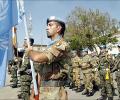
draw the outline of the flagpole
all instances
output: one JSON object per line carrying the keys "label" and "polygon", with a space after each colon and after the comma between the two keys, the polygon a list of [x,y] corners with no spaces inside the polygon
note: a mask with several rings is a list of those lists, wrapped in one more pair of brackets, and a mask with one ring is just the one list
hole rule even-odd
{"label": "flagpole", "polygon": [[[35,72],[33,64],[33,62],[30,58],[30,62],[32,74],[33,81],[34,89],[35,96],[38,96],[34,99],[36,100],[39,100],[38,94],[39,96],[38,92],[37,85]],[[30,47],[30,44],[28,31],[27,28],[28,30],[27,26],[26,17],[24,13],[23,20],[24,20],[25,34],[26,34],[28,47]]]}

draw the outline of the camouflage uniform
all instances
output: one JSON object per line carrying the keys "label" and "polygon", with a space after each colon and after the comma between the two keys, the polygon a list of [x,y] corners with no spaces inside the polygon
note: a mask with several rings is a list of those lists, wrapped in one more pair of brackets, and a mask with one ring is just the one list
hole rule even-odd
{"label": "camouflage uniform", "polygon": [[106,55],[108,55],[106,53],[102,53],[99,58],[100,59],[99,64],[100,68],[99,72],[100,74],[100,78],[101,92],[101,97],[97,99],[100,100],[104,100],[102,99],[106,100],[108,96],[108,100],[113,100],[113,86],[112,82],[113,84],[112,75],[110,72],[110,66],[113,66],[109,63],[111,62],[108,60]]}
{"label": "camouflage uniform", "polygon": [[91,57],[90,55],[85,55],[82,60],[81,67],[81,68],[83,75],[83,81],[85,85],[85,88],[82,94],[88,96],[92,96],[93,94],[93,90],[92,77],[92,67],[90,63]]}
{"label": "camouflage uniform", "polygon": [[71,58],[72,63],[72,67],[73,73],[72,71],[73,77],[73,81],[75,85],[76,88],[74,89],[78,92],[81,90],[79,90],[81,86],[80,76],[80,72],[81,68],[80,70],[80,64],[81,60],[80,59],[77,55],[76,53],[72,59]]}
{"label": "camouflage uniform", "polygon": [[94,90],[99,90],[100,83],[100,79],[99,75],[98,66],[99,59],[95,54],[94,56],[92,55],[91,63],[93,67],[92,73],[93,77],[93,86]]}
{"label": "camouflage uniform", "polygon": [[49,61],[49,62],[40,65],[40,71],[39,73],[41,77],[41,81],[40,94],[40,99],[43,100],[56,100],[63,99],[65,100],[67,98],[67,94],[63,87],[64,83],[65,80],[66,82],[66,72],[64,72],[64,68],[65,62],[66,64],[68,60],[65,59],[69,58],[67,59],[71,58],[68,56],[69,46],[63,39],[60,39],[56,41],[52,44],[44,51],[42,52],[48,57]]}
{"label": "camouflage uniform", "polygon": [[18,63],[17,65],[18,61],[17,59],[16,56],[12,62],[11,72],[11,76],[13,84],[12,83],[12,88],[16,88],[17,86],[18,80],[17,73],[18,67]]}
{"label": "camouflage uniform", "polygon": [[[22,63],[21,67],[19,71],[20,75],[20,80],[21,84],[20,82],[21,86],[21,94],[18,94],[18,98],[21,98],[25,100],[29,100],[30,96],[30,91],[32,78],[31,67],[30,63],[30,59],[29,59],[26,51],[24,50],[23,49],[24,53],[24,56],[22,51],[20,54],[22,57],[23,55]],[[30,44],[32,46],[34,42],[34,39],[33,38],[29,38]],[[25,37],[24,42],[24,48],[27,48],[27,41],[25,40],[27,40]]]}
{"label": "camouflage uniform", "polygon": [[115,60],[115,65],[113,69],[112,68],[112,72],[116,71],[116,74],[115,72],[116,76],[117,85],[119,96],[119,100],[120,100],[120,55],[119,53]]}
{"label": "camouflage uniform", "polygon": [[19,71],[20,75],[20,79],[21,89],[21,97],[19,97],[25,100],[29,100],[30,93],[30,89],[32,78],[31,70],[30,61],[28,57],[26,56],[26,52],[24,55],[24,59],[23,57],[24,61],[22,63],[21,67]]}

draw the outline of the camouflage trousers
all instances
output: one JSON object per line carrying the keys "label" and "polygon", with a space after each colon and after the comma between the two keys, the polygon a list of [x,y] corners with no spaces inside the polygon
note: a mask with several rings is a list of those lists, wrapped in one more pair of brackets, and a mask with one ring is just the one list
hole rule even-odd
{"label": "camouflage trousers", "polygon": [[75,86],[80,87],[80,82],[81,84],[80,79],[80,68],[76,67],[74,68],[73,69],[73,81],[75,84]]}
{"label": "camouflage trousers", "polygon": [[92,74],[92,78],[93,76],[92,81],[96,81],[95,82],[98,87],[100,84],[100,82],[99,71],[94,71]]}
{"label": "camouflage trousers", "polygon": [[83,73],[83,79],[85,86],[85,92],[87,89],[89,93],[90,92],[93,90],[92,77],[92,73],[91,72],[89,73]]}
{"label": "camouflage trousers", "polygon": [[99,71],[100,75],[100,80],[101,90],[101,94],[102,96],[113,97],[113,87],[112,80],[112,76],[113,75],[109,76],[109,79],[106,79],[106,70],[104,69],[105,70],[101,70]]}
{"label": "camouflage trousers", "polygon": [[76,68],[75,77],[75,86],[80,87],[81,82],[80,79],[80,68]]}
{"label": "camouflage trousers", "polygon": [[73,69],[73,81],[75,84],[75,86],[80,87],[81,82],[80,79],[80,68],[77,67]]}
{"label": "camouflage trousers", "polygon": [[18,80],[17,75],[17,66],[13,65],[15,66],[12,66],[11,71],[11,77],[13,81],[13,84],[17,84]]}
{"label": "camouflage trousers", "polygon": [[120,71],[118,71],[117,70],[116,75],[117,87],[119,95],[119,100],[120,98]]}
{"label": "camouflage trousers", "polygon": [[30,89],[32,78],[32,76],[30,75],[22,75],[20,76],[20,80],[21,84],[20,82],[21,86],[21,94],[23,95],[24,99],[25,100],[30,100],[28,99],[30,94]]}

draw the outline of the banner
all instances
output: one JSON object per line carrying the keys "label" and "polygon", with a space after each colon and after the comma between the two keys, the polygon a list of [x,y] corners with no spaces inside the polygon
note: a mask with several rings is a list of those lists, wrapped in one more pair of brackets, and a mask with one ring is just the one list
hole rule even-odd
{"label": "banner", "polygon": [[12,56],[11,49],[12,49],[11,45],[12,33],[11,31],[12,27],[18,24],[18,13],[17,4],[16,0],[0,0],[0,57],[1,55],[0,60],[0,87],[3,87],[5,85],[6,73],[7,63],[8,59],[12,58]]}
{"label": "banner", "polygon": [[0,60],[0,77],[1,75],[0,80],[0,88],[4,86],[5,86],[6,73],[7,59],[7,49],[3,50],[4,49],[0,49],[0,57],[1,55]]}

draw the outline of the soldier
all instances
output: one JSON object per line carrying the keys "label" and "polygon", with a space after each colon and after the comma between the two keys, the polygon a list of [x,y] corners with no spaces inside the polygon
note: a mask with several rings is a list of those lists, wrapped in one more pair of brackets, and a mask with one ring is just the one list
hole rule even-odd
{"label": "soldier", "polygon": [[105,47],[103,47],[105,46],[101,47],[101,52],[99,58],[100,62],[99,60],[99,65],[100,69],[99,67],[100,71],[99,69],[100,78],[101,92],[101,96],[96,100],[106,100],[108,97],[108,100],[113,100],[113,90],[112,79],[111,75],[112,76],[110,72],[110,66],[112,66],[110,63],[110,62],[107,57],[108,57],[108,52],[107,52]]}
{"label": "soldier", "polygon": [[96,91],[98,91],[100,87],[99,88],[100,84],[100,80],[99,76],[98,65],[99,59],[96,52],[92,52],[91,55],[92,56],[91,63],[93,67],[92,74],[93,72],[93,89]]}
{"label": "soldier", "polygon": [[93,86],[92,81],[92,67],[90,63],[91,58],[90,54],[89,56],[87,52],[89,51],[85,50],[84,50],[82,55],[83,55],[81,66],[81,68],[83,75],[83,80],[85,87],[84,92],[83,90],[82,95],[91,96],[95,95],[94,94]]}
{"label": "soldier", "polygon": [[18,79],[17,75],[18,65],[18,59],[19,58],[15,57],[14,58],[12,61],[11,73],[11,77],[13,79],[11,80],[13,83],[11,87],[13,88],[17,88]]}
{"label": "soldier", "polygon": [[120,100],[120,45],[118,45],[119,53],[116,57],[115,60],[115,65],[111,72],[115,72],[116,70],[115,76],[116,74],[117,87],[119,95],[119,99],[117,100]]}
{"label": "soldier", "polygon": [[41,63],[40,68],[41,69],[39,73],[40,73],[41,77],[40,98],[42,100],[54,100],[58,99],[67,100],[67,93],[64,88],[63,86],[63,82],[65,75],[62,71],[66,58],[69,58],[68,52],[70,51],[68,43],[64,41],[63,36],[64,38],[65,24],[62,20],[55,17],[56,16],[51,16],[51,17],[47,19],[47,36],[52,40],[48,47],[45,51],[41,52],[37,52],[32,50],[32,48],[28,48],[28,55],[33,61]]}
{"label": "soldier", "polygon": [[72,60],[72,66],[73,70],[72,68],[73,72],[72,75],[73,73],[73,83],[75,88],[72,88],[77,92],[81,92],[83,89],[83,85],[81,84],[80,77],[80,71],[81,73],[80,68],[81,67],[80,64],[81,61],[79,56],[78,58],[77,51],[73,51],[73,54],[71,62]]}
{"label": "soldier", "polygon": [[[23,59],[22,64],[20,70],[19,69],[20,76],[20,80],[21,84],[20,82],[21,86],[21,93],[19,94],[18,95],[19,100],[20,98],[25,100],[29,100],[30,92],[30,90],[32,78],[31,70],[30,61],[26,53],[26,50],[23,57]],[[34,39],[32,38],[30,38],[30,45],[32,46],[34,42]],[[25,50],[27,47],[27,42],[25,38],[24,44]]]}

